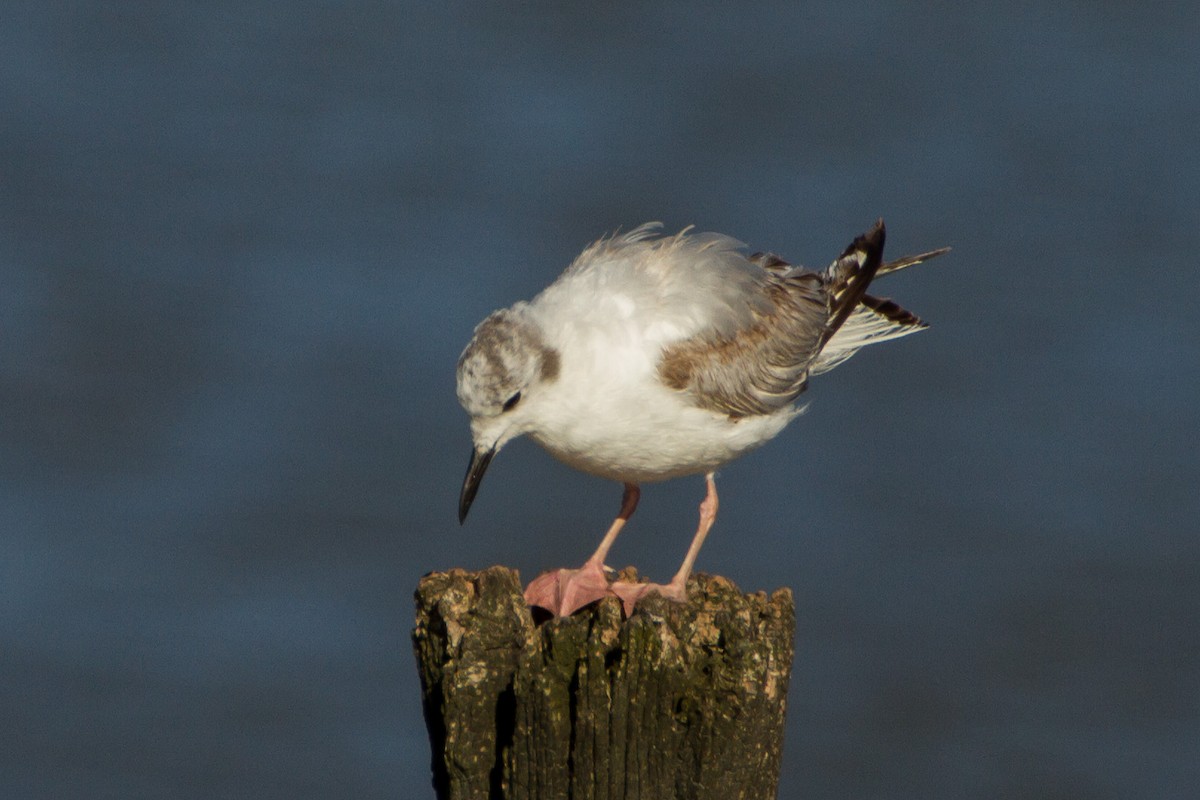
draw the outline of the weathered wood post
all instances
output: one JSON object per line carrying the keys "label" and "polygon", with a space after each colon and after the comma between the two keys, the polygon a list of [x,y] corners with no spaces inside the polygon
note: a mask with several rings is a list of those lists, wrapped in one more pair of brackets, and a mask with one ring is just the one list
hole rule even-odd
{"label": "weathered wood post", "polygon": [[656,597],[642,602],[628,621],[614,597],[569,616],[535,625],[514,570],[494,566],[475,574],[459,570],[428,575],[419,583],[414,643],[422,682],[424,711],[432,745],[433,782],[439,799],[650,800],[765,800],[776,797],[794,633],[794,606],[789,590],[743,595],[725,578],[695,575],[689,587],[690,601],[682,606]]}

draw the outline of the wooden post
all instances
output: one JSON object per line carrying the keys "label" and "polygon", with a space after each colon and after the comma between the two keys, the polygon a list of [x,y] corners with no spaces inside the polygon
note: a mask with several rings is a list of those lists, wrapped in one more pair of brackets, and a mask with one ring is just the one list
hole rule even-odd
{"label": "wooden post", "polygon": [[424,711],[432,745],[433,784],[440,800],[625,800],[675,798],[682,800],[765,800],[776,797],[794,633],[794,604],[789,590],[744,595],[726,579],[697,574],[689,584],[690,602],[680,605],[655,597],[642,602],[627,621],[616,598],[608,598],[569,617],[534,623],[515,570],[496,566],[474,574],[460,570],[427,575],[419,584],[414,642],[422,683]]}

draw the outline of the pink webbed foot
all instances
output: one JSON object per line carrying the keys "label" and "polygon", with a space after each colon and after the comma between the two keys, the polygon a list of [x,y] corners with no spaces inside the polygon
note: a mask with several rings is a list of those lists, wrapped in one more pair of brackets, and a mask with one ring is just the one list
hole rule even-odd
{"label": "pink webbed foot", "polygon": [[594,554],[577,570],[561,569],[543,573],[533,580],[525,590],[525,598],[528,605],[543,608],[558,616],[568,616],[587,605],[611,594],[608,579],[603,565],[606,556],[617,535],[636,509],[641,492],[636,484],[625,483],[620,511]]}
{"label": "pink webbed foot", "polygon": [[557,616],[569,616],[579,609],[611,594],[609,582],[601,563],[589,561],[578,569],[559,569],[543,573],[533,580],[526,589],[524,595],[527,604],[545,609]]}
{"label": "pink webbed foot", "polygon": [[646,597],[656,594],[675,602],[686,603],[688,598],[686,587],[686,580],[682,581],[673,580],[667,584],[647,583],[638,583],[623,581],[614,582],[610,587],[610,592],[620,598],[627,618],[631,616],[637,603]]}

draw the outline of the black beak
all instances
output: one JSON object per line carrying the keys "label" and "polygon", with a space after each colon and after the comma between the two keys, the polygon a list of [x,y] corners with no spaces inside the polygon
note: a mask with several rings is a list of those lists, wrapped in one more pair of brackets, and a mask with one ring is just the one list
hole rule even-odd
{"label": "black beak", "polygon": [[492,448],[487,450],[473,449],[471,457],[461,490],[459,506],[459,520],[461,525],[464,521],[473,502],[483,476],[495,454],[496,450]]}

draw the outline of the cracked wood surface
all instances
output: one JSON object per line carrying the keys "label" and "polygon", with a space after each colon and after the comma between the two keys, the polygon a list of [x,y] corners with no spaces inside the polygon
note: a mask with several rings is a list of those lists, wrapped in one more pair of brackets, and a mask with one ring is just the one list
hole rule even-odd
{"label": "cracked wood surface", "polygon": [[535,619],[524,602],[517,572],[501,566],[476,572],[456,570],[424,576],[416,593],[417,614],[413,637],[423,688],[423,704],[432,747],[433,784],[439,798],[614,800],[657,799],[720,800],[774,798],[778,780],[794,631],[794,604],[789,590],[744,595],[727,579],[697,574],[689,584],[690,602],[680,605],[656,597],[643,601],[630,619],[624,619],[619,601],[610,597],[565,619]]}

